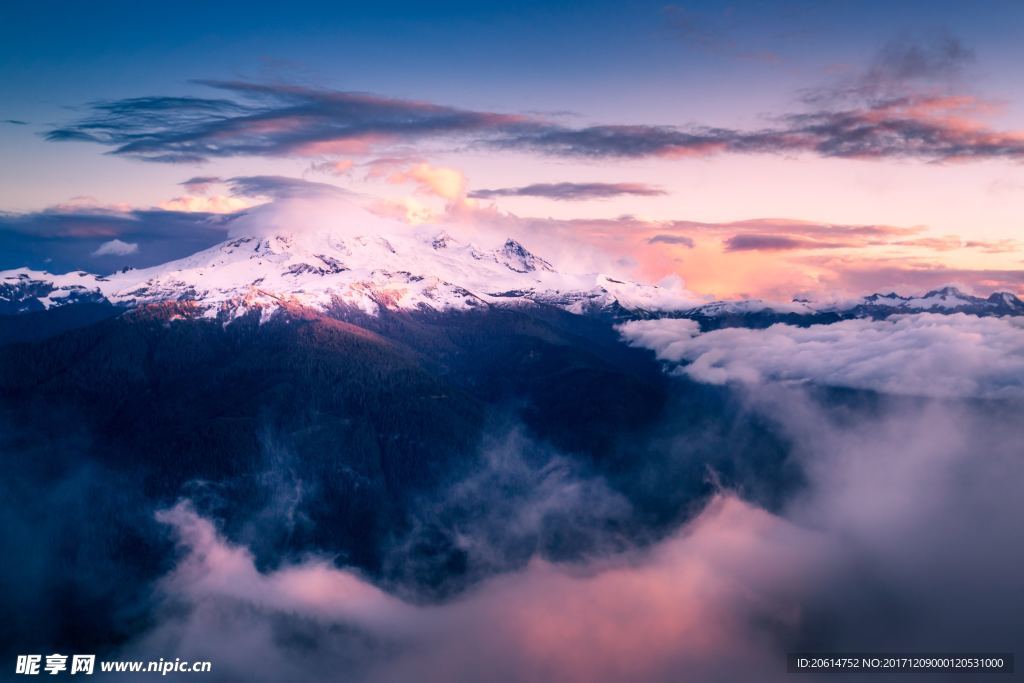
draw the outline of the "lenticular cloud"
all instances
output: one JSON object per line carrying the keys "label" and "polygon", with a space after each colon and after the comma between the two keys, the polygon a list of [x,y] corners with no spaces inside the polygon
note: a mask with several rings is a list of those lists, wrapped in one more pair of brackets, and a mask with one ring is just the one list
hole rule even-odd
{"label": "lenticular cloud", "polygon": [[661,360],[683,364],[679,370],[697,381],[714,384],[736,382],[748,384],[766,381],[800,382],[937,398],[1024,398],[1024,321],[1010,318],[981,318],[965,314],[945,315],[924,313],[894,316],[881,320],[858,319],[804,327],[777,324],[765,329],[727,328],[701,333],[698,324],[689,320],[650,320],[624,323],[618,330],[629,343],[654,350]]}

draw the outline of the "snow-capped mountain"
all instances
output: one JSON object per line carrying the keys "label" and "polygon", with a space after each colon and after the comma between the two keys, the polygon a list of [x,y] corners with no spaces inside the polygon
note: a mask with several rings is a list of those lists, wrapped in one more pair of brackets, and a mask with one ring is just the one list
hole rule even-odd
{"label": "snow-capped mountain", "polygon": [[562,272],[511,238],[495,249],[483,249],[443,232],[417,231],[395,234],[344,234],[325,232],[236,237],[188,257],[151,268],[118,272],[105,277],[79,272],[57,275],[24,269],[0,272],[0,313],[15,313],[46,309],[80,301],[104,301],[120,306],[173,303],[200,316],[213,318],[237,316],[257,308],[266,316],[288,303],[324,311],[337,306],[350,306],[372,315],[384,310],[457,310],[489,305],[551,304],[576,313],[616,306],[633,311],[675,311],[692,308],[695,302],[684,290],[625,282],[599,274],[571,274]]}
{"label": "snow-capped mountain", "polygon": [[126,269],[104,277],[80,271],[57,275],[25,268],[0,272],[0,316],[46,310],[75,303],[105,303],[126,308],[144,305],[175,304],[175,314],[228,320],[256,309],[264,319],[288,304],[324,311],[345,306],[373,316],[383,310],[462,310],[490,306],[552,305],[574,313],[610,311],[621,317],[687,316],[715,326],[829,318],[876,317],[923,311],[982,315],[1024,315],[1024,302],[1005,291],[981,299],[949,286],[918,296],[879,294],[837,302],[797,299],[783,304],[754,299],[703,303],[680,286],[656,286],[621,281],[602,274],[576,274],[564,272],[511,238],[496,248],[484,249],[441,231],[422,229],[385,234],[320,231],[238,236],[185,258],[141,270]]}
{"label": "snow-capped mountain", "polygon": [[58,275],[23,268],[0,272],[0,315],[9,315],[44,310],[69,304],[87,302],[99,302],[107,300],[97,284],[104,279],[88,273],[79,271]]}
{"label": "snow-capped mountain", "polygon": [[902,297],[893,293],[887,294],[874,294],[847,306],[845,310],[861,310],[869,314],[877,309],[890,311],[894,310],[940,312],[961,312],[982,315],[1024,315],[1024,302],[1010,292],[996,292],[985,298],[970,295],[950,286],[928,292],[920,297]]}
{"label": "snow-capped mountain", "polygon": [[805,299],[796,299],[787,303],[774,303],[755,299],[735,301],[718,301],[696,307],[687,312],[686,317],[711,318],[741,317],[754,315],[763,316],[813,316],[830,315],[843,318],[858,317],[882,317],[902,313],[930,312],[935,313],[965,313],[982,316],[1024,315],[1024,302],[1010,292],[996,292],[985,298],[970,295],[951,285],[919,296],[901,296],[895,293],[877,294],[839,301],[816,301]]}

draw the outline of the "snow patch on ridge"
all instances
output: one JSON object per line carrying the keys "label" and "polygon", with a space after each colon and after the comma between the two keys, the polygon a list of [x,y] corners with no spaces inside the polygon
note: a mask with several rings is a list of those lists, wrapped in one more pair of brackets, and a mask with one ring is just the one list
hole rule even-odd
{"label": "snow patch on ridge", "polygon": [[46,308],[77,294],[125,306],[186,302],[204,317],[236,317],[252,309],[271,312],[288,303],[323,310],[338,305],[351,306],[372,315],[382,310],[465,310],[481,306],[538,303],[553,305],[578,313],[619,303],[621,307],[654,311],[674,311],[693,307],[697,300],[676,281],[662,287],[624,282],[599,274],[571,274],[562,272],[511,238],[497,249],[485,250],[441,232],[423,229],[393,234],[360,234],[325,230],[239,236],[188,257],[146,269],[126,270],[104,278],[80,272],[58,275],[23,269],[0,274],[0,304],[17,299],[21,307],[16,312]]}

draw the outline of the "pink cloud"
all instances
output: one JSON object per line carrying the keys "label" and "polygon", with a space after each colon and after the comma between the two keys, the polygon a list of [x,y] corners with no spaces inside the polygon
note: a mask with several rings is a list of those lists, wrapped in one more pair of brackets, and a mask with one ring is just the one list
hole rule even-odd
{"label": "pink cloud", "polygon": [[572,566],[535,560],[522,570],[492,579],[460,599],[436,606],[416,606],[389,595],[355,573],[315,559],[261,574],[248,550],[225,541],[211,524],[183,503],[160,514],[160,520],[174,527],[187,554],[161,585],[161,594],[179,610],[134,646],[141,651],[163,649],[164,655],[214,658],[223,671],[249,671],[256,680],[294,678],[317,667],[316,659],[290,662],[280,659],[266,620],[277,613],[337,626],[338,635],[366,633],[384,646],[388,657],[359,663],[359,678],[369,681],[412,680],[436,681],[477,679],[486,671],[498,680],[554,680],[584,683],[673,678],[681,673],[769,670],[775,660],[776,638],[799,627],[801,591],[823,562],[817,536],[729,495],[719,495],[688,527],[650,549]]}
{"label": "pink cloud", "polygon": [[254,205],[253,201],[242,197],[231,195],[213,195],[203,194],[201,195],[184,195],[160,202],[157,207],[169,211],[219,213],[225,214],[239,211]]}

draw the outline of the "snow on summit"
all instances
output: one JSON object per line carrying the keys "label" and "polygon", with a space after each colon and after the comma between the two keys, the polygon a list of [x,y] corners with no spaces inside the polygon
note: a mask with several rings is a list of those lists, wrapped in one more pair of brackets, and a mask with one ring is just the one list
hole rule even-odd
{"label": "snow on summit", "polygon": [[423,228],[387,233],[358,233],[320,228],[302,231],[236,235],[222,243],[182,259],[146,269],[121,271],[104,277],[82,273],[58,275],[24,269],[0,272],[0,302],[15,312],[44,309],[60,303],[87,297],[126,306],[186,301],[207,316],[238,315],[255,308],[270,314],[286,302],[322,310],[336,305],[351,306],[373,315],[382,308],[400,310],[460,310],[491,304],[546,303],[578,313],[618,303],[627,308],[654,311],[692,308],[695,299],[678,284],[666,287],[628,283],[599,274],[565,274],[512,238],[495,249],[483,249],[438,230]]}

